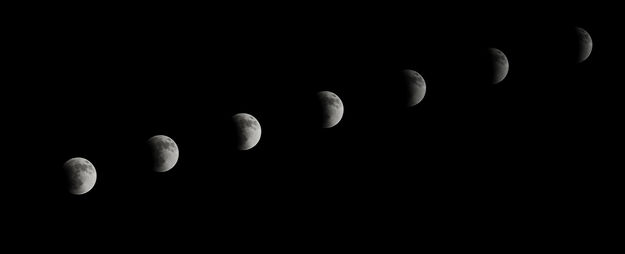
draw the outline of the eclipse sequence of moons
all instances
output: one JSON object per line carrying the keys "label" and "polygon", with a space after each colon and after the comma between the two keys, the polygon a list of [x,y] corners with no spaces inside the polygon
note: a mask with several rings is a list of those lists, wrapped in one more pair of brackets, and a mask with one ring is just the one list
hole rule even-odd
{"label": "eclipse sequence of moons", "polygon": [[[95,167],[91,162],[83,158],[78,157],[67,160],[63,166],[68,181],[68,189],[71,194],[80,195],[87,193],[95,186],[97,175]],[[174,168],[179,158],[179,148],[172,138],[164,135],[155,135],[147,140],[147,146],[151,156],[152,170],[156,172],[167,172]],[[246,113],[239,113],[232,116],[235,149],[241,151],[249,150],[257,146],[261,138],[261,124],[253,115]],[[318,112],[320,117],[319,121],[322,128],[333,128],[342,120],[344,113],[344,106],[340,96],[330,91],[317,91]],[[426,81],[416,70],[406,69],[401,72],[401,81],[398,87],[402,92],[401,98],[396,98],[408,107],[416,106],[422,102],[426,94]],[[488,75],[487,83],[494,85],[502,82],[509,73],[509,61],[503,51],[490,47],[487,51],[488,68],[484,70]],[[575,57],[577,63],[582,63],[588,59],[594,46],[589,33],[584,29],[576,27],[577,49]]]}

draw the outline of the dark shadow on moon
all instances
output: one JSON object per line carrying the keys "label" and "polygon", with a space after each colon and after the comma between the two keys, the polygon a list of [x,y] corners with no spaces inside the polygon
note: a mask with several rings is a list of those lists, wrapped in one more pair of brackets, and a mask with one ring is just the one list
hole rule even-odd
{"label": "dark shadow on moon", "polygon": [[492,49],[494,60],[496,66],[504,66],[508,65],[508,61],[507,58],[504,53],[500,50],[496,49]]}
{"label": "dark shadow on moon", "polygon": [[321,101],[322,105],[326,105],[331,106],[337,109],[339,109],[342,107],[342,103],[338,96],[336,94],[332,93],[326,93],[328,94],[320,95],[319,98]]}
{"label": "dark shadow on moon", "polygon": [[376,92],[376,97],[371,97],[380,102],[375,105],[382,111],[393,111],[397,109],[404,109],[415,105],[419,103],[424,95],[424,90],[426,86],[426,83],[421,74],[413,70],[406,69],[389,71],[384,73],[384,83],[380,85],[380,86]]}
{"label": "dark shadow on moon", "polygon": [[339,96],[332,92],[328,91],[322,91],[317,93],[318,109],[319,114],[317,116],[319,121],[319,125],[324,128],[328,128],[332,127],[336,125],[341,121],[343,114],[344,106]]}
{"label": "dark shadow on moon", "polygon": [[410,70],[403,70],[405,76],[406,74],[406,81],[404,81],[408,84],[413,84],[419,87],[424,87],[425,85],[424,79],[423,78],[418,72]]}
{"label": "dark shadow on moon", "polygon": [[82,175],[87,174],[91,175],[95,172],[93,165],[82,160],[69,160],[65,166],[66,171],[69,175],[72,186],[82,186],[83,182]]}
{"label": "dark shadow on moon", "polygon": [[176,152],[177,150],[177,146],[171,138],[167,137],[163,139],[154,140],[154,144],[156,151],[167,150],[172,152]]}
{"label": "dark shadow on moon", "polygon": [[236,121],[238,126],[242,128],[251,128],[255,130],[258,130],[259,126],[259,124],[257,120],[252,116],[248,115],[245,115],[245,116],[237,118],[235,121]]}
{"label": "dark shadow on moon", "polygon": [[[504,80],[507,75],[509,64],[509,60],[503,51],[493,48],[482,48],[473,52],[467,53],[467,60],[472,66],[472,71],[471,76],[466,78],[475,81],[469,83],[488,84],[497,84]],[[467,87],[468,90],[472,89]]]}
{"label": "dark shadow on moon", "polygon": [[592,39],[590,35],[587,31],[582,28],[577,27],[576,30],[576,50],[575,55],[576,59],[575,60],[579,63],[586,61],[590,56],[592,51],[593,45]]}

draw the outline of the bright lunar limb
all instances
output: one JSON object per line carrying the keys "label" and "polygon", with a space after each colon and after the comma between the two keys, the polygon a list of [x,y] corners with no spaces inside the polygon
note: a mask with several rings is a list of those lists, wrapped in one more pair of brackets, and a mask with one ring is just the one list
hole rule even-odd
{"label": "bright lunar limb", "polygon": [[237,141],[236,146],[238,150],[248,150],[252,148],[257,145],[260,140],[261,136],[261,127],[259,122],[256,118],[249,114],[245,113],[238,113],[232,117],[235,127],[236,131]]}
{"label": "bright lunar limb", "polygon": [[69,189],[70,193],[77,195],[85,194],[91,190],[94,186],[96,182],[97,174],[94,165],[90,162],[83,158],[77,157],[69,160],[64,163],[63,167],[67,175],[68,179]]}
{"label": "bright lunar limb", "polygon": [[507,58],[504,53],[500,50],[494,48],[490,48],[489,50],[491,58],[492,64],[492,77],[491,84],[497,84],[504,80],[508,73],[509,69],[509,63]]}
{"label": "bright lunar limb", "polygon": [[322,120],[321,118],[323,128],[330,128],[338,124],[342,118],[344,111],[344,107],[342,102],[340,98],[335,94],[329,91],[322,91],[318,93],[318,98],[321,103],[321,114]]}
{"label": "bright lunar limb", "polygon": [[576,29],[578,40],[578,44],[577,59],[578,63],[580,63],[584,61],[590,56],[593,46],[593,44],[592,39],[590,35],[587,31],[583,29],[578,27]]}
{"label": "bright lunar limb", "polygon": [[405,70],[403,71],[405,82],[403,85],[407,86],[406,89],[407,103],[408,107],[416,105],[422,101],[425,95],[426,91],[426,85],[424,80],[422,76],[417,72],[413,70]]}
{"label": "bright lunar limb", "polygon": [[173,168],[176,164],[178,160],[179,156],[179,150],[177,144],[170,137],[163,135],[157,135],[152,137],[147,141],[150,149],[153,161],[153,170],[159,172],[164,172],[168,171]]}

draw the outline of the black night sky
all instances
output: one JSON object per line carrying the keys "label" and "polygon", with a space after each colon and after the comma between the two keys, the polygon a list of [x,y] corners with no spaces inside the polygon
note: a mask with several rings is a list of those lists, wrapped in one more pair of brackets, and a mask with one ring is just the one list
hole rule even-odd
{"label": "black night sky", "polygon": [[[412,6],[306,7],[293,5],[279,8],[220,8],[160,10],[142,9],[114,12],[83,11],[70,14],[24,14],[7,24],[12,28],[3,93],[4,124],[8,131],[8,174],[2,181],[9,217],[53,235],[67,226],[93,236],[93,242],[106,242],[108,229],[151,237],[192,239],[184,235],[190,234],[211,246],[213,241],[234,245],[256,241],[283,246],[281,242],[313,246],[340,243],[362,246],[390,241],[393,246],[456,246],[466,241],[479,246],[490,240],[507,247],[544,239],[536,235],[565,232],[578,236],[595,229],[599,215],[610,209],[607,159],[615,155],[602,145],[616,128],[609,84],[614,67],[608,67],[611,29],[605,19],[577,15],[583,8],[504,15],[489,10],[451,13]],[[180,149],[180,159],[173,169],[162,174],[151,171],[146,162],[145,140],[159,133],[174,138]],[[97,169],[97,183],[89,193],[79,196],[70,194],[64,186],[63,163],[74,156],[89,159]],[[248,151],[236,151],[228,134],[232,115],[243,112],[254,115],[263,127],[259,145]],[[428,87],[424,101],[413,107],[403,107],[393,91],[393,76],[407,68],[422,74]],[[317,113],[315,94],[324,89],[338,94],[346,109],[340,124],[330,129],[319,128],[311,117]],[[505,53],[511,66],[506,79],[497,85],[487,84],[487,59],[481,52],[496,47]],[[575,64],[575,26],[588,30],[595,45],[587,61]]]}

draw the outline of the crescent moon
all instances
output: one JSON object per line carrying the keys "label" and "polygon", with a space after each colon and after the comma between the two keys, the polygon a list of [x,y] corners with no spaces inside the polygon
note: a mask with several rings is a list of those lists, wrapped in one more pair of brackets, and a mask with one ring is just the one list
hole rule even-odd
{"label": "crescent moon", "polygon": [[491,82],[493,84],[497,84],[504,80],[508,73],[509,69],[509,63],[507,58],[501,50],[493,48],[490,48],[489,51],[491,55],[492,59],[492,68],[493,74]]}
{"label": "crescent moon", "polygon": [[593,46],[593,42],[591,37],[589,33],[585,30],[581,28],[577,27],[576,29],[578,38],[578,50],[577,55],[578,53],[577,59],[578,63],[584,62],[590,55],[592,51]]}
{"label": "crescent moon", "polygon": [[407,104],[409,107],[414,106],[418,104],[422,101],[425,96],[426,92],[426,84],[424,78],[417,72],[413,70],[404,70],[403,72],[405,80],[406,91],[407,99]]}
{"label": "crescent moon", "polygon": [[343,104],[341,100],[335,93],[328,91],[322,91],[317,94],[319,100],[321,104],[321,122],[323,128],[329,128],[333,127],[339,123],[344,113],[344,108]]}
{"label": "crescent moon", "polygon": [[179,150],[177,145],[174,140],[167,136],[163,135],[156,135],[151,138],[147,141],[150,148],[152,156],[154,160],[153,169],[158,172],[164,172],[168,171],[173,168],[176,164],[178,160],[179,156]]}
{"label": "crescent moon", "polygon": [[238,113],[232,117],[233,121],[235,125],[237,136],[237,150],[248,150],[252,148],[257,145],[260,140],[261,136],[261,127],[259,122],[256,118],[249,114],[245,113]]}

